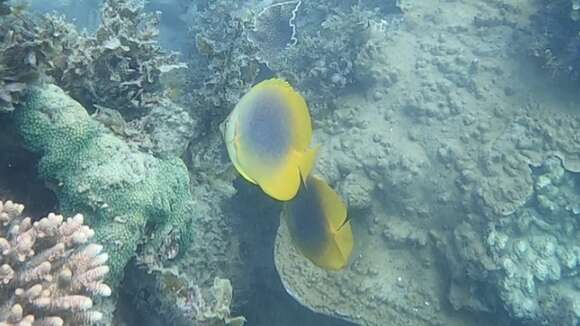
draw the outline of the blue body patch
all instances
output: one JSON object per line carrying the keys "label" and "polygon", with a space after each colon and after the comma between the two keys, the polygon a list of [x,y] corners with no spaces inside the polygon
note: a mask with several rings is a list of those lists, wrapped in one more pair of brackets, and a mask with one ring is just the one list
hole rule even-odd
{"label": "blue body patch", "polygon": [[241,134],[244,140],[256,155],[261,155],[263,159],[270,161],[277,161],[286,157],[291,141],[290,118],[290,110],[277,94],[258,94],[251,102],[251,108],[245,117],[241,127]]}
{"label": "blue body patch", "polygon": [[316,185],[312,182],[307,182],[306,186],[301,186],[295,198],[287,204],[287,222],[295,241],[299,247],[308,252],[320,252],[323,248],[327,240],[327,234],[326,220],[323,209],[321,205],[321,200],[320,195],[316,190]]}

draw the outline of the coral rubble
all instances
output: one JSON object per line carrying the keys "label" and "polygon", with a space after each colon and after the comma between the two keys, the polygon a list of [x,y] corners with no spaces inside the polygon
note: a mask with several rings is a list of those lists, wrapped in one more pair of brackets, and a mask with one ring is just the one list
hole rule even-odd
{"label": "coral rubble", "polygon": [[83,216],[79,214],[66,219],[60,215],[51,214],[37,221],[22,215],[23,206],[10,201],[0,202],[0,325],[6,326],[29,325],[92,325],[101,320],[102,314],[93,308],[93,298],[111,296],[111,290],[103,281],[110,268],[105,264],[109,256],[102,251],[102,246],[89,242],[94,234],[93,230],[84,224]]}

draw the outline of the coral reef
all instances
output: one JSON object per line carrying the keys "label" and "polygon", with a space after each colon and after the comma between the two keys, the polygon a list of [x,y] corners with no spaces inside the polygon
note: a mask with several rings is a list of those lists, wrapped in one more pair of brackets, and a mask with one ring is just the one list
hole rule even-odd
{"label": "coral reef", "polygon": [[119,111],[129,119],[143,115],[156,104],[161,94],[161,87],[159,81],[160,75],[178,66],[175,54],[170,54],[161,49],[157,42],[158,34],[158,18],[153,14],[144,13],[143,2],[135,1],[106,0],[102,9],[101,19],[102,23],[97,30],[94,38],[89,39],[85,52],[88,53],[88,62],[77,61],[78,66],[68,71],[75,72],[56,82],[62,87],[71,91],[75,89],[75,84],[82,80],[83,84],[76,92],[72,92],[74,98],[86,105],[90,103],[113,108]]}
{"label": "coral reef", "polygon": [[[166,323],[177,326],[195,325],[204,326],[219,325],[240,326],[245,323],[245,317],[231,317],[231,310],[233,295],[233,289],[229,280],[216,277],[210,285],[201,287],[194,283],[191,277],[179,272],[175,268],[159,270],[152,273],[147,273],[141,269],[133,267],[130,272],[134,277],[127,280],[125,290],[130,289],[131,299],[137,307],[142,307],[144,311],[149,311],[150,317],[158,317]],[[155,310],[155,314],[150,313]]]}
{"label": "coral reef", "polygon": [[70,25],[64,22],[61,18],[53,16],[33,17],[23,12],[13,12],[7,15],[0,15],[0,111],[12,111],[19,101],[19,97],[23,92],[27,85],[39,80],[46,74],[62,75],[68,68],[68,61],[62,58],[72,58],[79,47],[79,36]]}
{"label": "coral reef", "polygon": [[[514,318],[530,325],[541,325],[548,323],[563,325],[576,325],[580,317],[577,282],[580,269],[579,258],[578,225],[578,203],[580,199],[580,193],[577,188],[578,174],[565,170],[560,159],[553,156],[545,160],[542,165],[528,172],[531,176],[533,187],[532,192],[523,205],[510,214],[493,216],[486,224],[473,226],[464,222],[454,230],[452,250],[455,254],[448,258],[452,266],[454,280],[449,295],[451,300],[458,308],[479,311],[497,311],[503,308]],[[460,297],[466,298],[465,293],[486,293],[474,299],[458,301]]]}
{"label": "coral reef", "polygon": [[340,92],[353,87],[367,87],[375,83],[378,76],[373,74],[370,70],[374,64],[375,52],[374,34],[383,34],[388,25],[395,21],[393,17],[400,13],[393,1],[386,1],[380,6],[369,1],[332,1],[316,2],[289,1],[269,5],[256,14],[254,26],[248,32],[248,36],[258,49],[257,57],[269,67],[273,72],[286,78],[303,91],[311,103],[324,104]]}
{"label": "coral reef", "polygon": [[44,76],[65,90],[89,109],[93,110],[98,106],[112,108],[122,113],[126,120],[130,120],[143,116],[163,98],[160,76],[180,66],[175,55],[162,50],[157,42],[158,32],[158,18],[153,14],[145,14],[142,2],[109,0],[104,2],[101,16],[101,23],[94,36],[78,33],[74,25],[65,22],[63,18],[52,15],[38,16],[26,13],[1,16],[0,27],[3,40],[0,50],[0,98],[3,110],[11,110],[13,102],[18,100],[17,94],[23,91],[26,85]]}
{"label": "coral reef", "polygon": [[[513,214],[491,224],[485,243],[499,270],[496,275],[499,294],[507,309],[516,318],[526,320],[536,320],[539,325],[544,320],[556,320],[550,310],[546,309],[547,301],[571,302],[559,309],[570,309],[564,315],[577,316],[570,322],[559,321],[558,325],[576,325],[580,320],[580,293],[578,289],[571,288],[564,290],[568,283],[578,282],[580,267],[580,244],[578,235],[580,231],[578,216],[580,215],[580,193],[577,189],[578,176],[563,169],[560,159],[553,157],[546,160],[534,175],[534,194],[530,203]],[[560,288],[560,291],[548,292]]]}
{"label": "coral reef", "polygon": [[577,0],[559,0],[557,1],[543,1],[541,6],[535,17],[535,26],[534,41],[531,49],[533,55],[541,60],[545,68],[554,76],[563,76],[579,82],[580,78],[580,5]]}
{"label": "coral reef", "polygon": [[[293,251],[283,225],[277,233],[274,260],[284,287],[297,301],[316,312],[369,325],[383,325],[386,319],[394,325],[507,325],[511,323],[569,325],[578,324],[578,212],[577,177],[580,167],[576,94],[555,98],[549,84],[520,63],[530,45],[549,71],[578,80],[578,0],[528,2],[488,1],[256,1],[251,4],[229,1],[152,1],[159,6],[174,8],[168,16],[190,26],[191,39],[182,43],[196,46],[183,57],[187,67],[159,48],[156,38],[158,17],[145,14],[140,2],[111,0],[104,5],[103,22],[96,37],[79,34],[60,18],[2,15],[0,29],[13,25],[13,33],[1,33],[0,97],[4,110],[18,109],[14,114],[0,117],[2,126],[15,124],[28,149],[41,156],[38,173],[54,190],[65,213],[81,212],[106,248],[124,248],[111,254],[111,284],[116,288],[125,266],[135,279],[125,278],[123,289],[139,315],[177,323],[224,324],[248,297],[263,293],[259,286],[274,288],[263,270],[272,269],[269,246],[278,212],[277,204],[260,202],[250,186],[234,179],[217,126],[252,83],[274,74],[288,79],[306,95],[313,108],[317,142],[323,144],[317,168],[347,200],[357,241],[352,264],[344,273],[326,273],[315,268]],[[47,78],[80,101],[93,116],[52,86],[26,87]],[[215,277],[231,279],[232,290],[221,280],[215,284],[222,295],[212,296]],[[174,157],[183,154],[191,173]],[[156,155],[141,154],[134,144]],[[262,297],[253,302],[262,309]],[[39,102],[54,102],[50,109]],[[0,145],[13,140],[0,137]]]}
{"label": "coral reef", "polygon": [[143,129],[149,137],[152,143],[152,151],[157,154],[169,157],[178,157],[185,153],[192,136],[197,128],[198,121],[193,119],[186,109],[167,99],[161,99],[157,105],[153,107],[148,115],[143,120]]}
{"label": "coral reef", "polygon": [[[233,87],[205,88],[193,102],[183,101],[190,112],[169,99],[182,89],[183,76],[175,77],[173,67],[185,71],[185,66],[176,64],[174,55],[166,55],[157,44],[156,17],[143,11],[142,4],[128,1],[106,1],[103,11],[103,20],[94,37],[76,33],[72,26],[53,16],[35,18],[31,15],[22,16],[22,21],[15,19],[16,26],[35,23],[37,28],[22,33],[31,43],[44,45],[48,50],[28,49],[25,42],[14,42],[15,54],[24,58],[30,52],[43,54],[41,64],[34,66],[34,82],[47,79],[58,85],[73,98],[82,102],[93,115],[89,117],[85,110],[56,87],[40,85],[29,90],[22,89],[24,102],[15,103],[22,112],[16,112],[14,121],[9,119],[4,124],[13,124],[23,138],[27,149],[42,156],[39,166],[39,175],[56,193],[61,209],[83,213],[103,245],[111,250],[109,282],[115,289],[123,277],[123,269],[131,257],[137,254],[139,267],[150,271],[163,270],[174,262],[182,271],[188,271],[188,280],[203,288],[210,287],[215,276],[234,276],[237,288],[247,285],[233,274],[240,264],[239,247],[221,206],[234,192],[230,184],[218,180],[207,182],[226,170],[226,158],[221,159],[221,139],[216,127],[210,143],[205,141],[207,116],[215,127],[226,111],[215,120],[216,107],[209,103],[222,94],[219,89],[231,91],[230,104],[238,100]],[[191,149],[192,167],[200,179],[192,189],[198,199],[194,204],[189,189],[189,177],[184,165],[176,157],[183,154],[194,134],[204,140],[195,142]],[[68,60],[54,62],[53,49],[61,44],[41,33],[51,33],[49,22],[53,22],[59,39],[71,41],[64,52]],[[159,294],[161,302],[170,302],[173,295],[169,290]],[[140,152],[133,144],[166,159],[160,159]],[[228,60],[229,50],[223,50],[215,60]],[[216,76],[223,73],[217,65],[210,69]],[[192,218],[200,221],[199,228],[191,229]],[[155,289],[156,282],[139,285]],[[21,85],[29,86],[35,84],[26,80]],[[192,100],[190,92],[185,92],[188,100]],[[216,243],[216,247],[208,247],[206,243]],[[148,306],[159,312],[159,306]],[[187,251],[187,246],[193,246],[195,250]],[[191,241],[194,232],[198,241]],[[236,62],[229,67],[237,70]]]}
{"label": "coral reef", "polygon": [[83,215],[76,215],[65,220],[63,216],[52,214],[36,221],[22,215],[23,206],[10,201],[0,202],[0,325],[8,326],[15,325],[92,325],[101,320],[102,314],[93,308],[93,301],[91,297],[108,297],[112,291],[103,281],[109,269],[105,264],[108,258],[107,254],[102,252],[102,246],[89,243],[94,234],[93,230],[84,224]]}
{"label": "coral reef", "polygon": [[276,58],[279,53],[285,51],[291,46],[295,46],[297,42],[295,21],[297,13],[303,1],[286,1],[271,4],[262,9],[259,13],[256,14],[253,28],[248,31],[248,39],[253,42],[260,51],[259,58],[268,65],[273,58]]}
{"label": "coral reef", "polygon": [[184,75],[176,79],[169,76],[163,76],[162,80],[173,89],[181,90],[182,94],[171,99],[187,109],[197,125],[189,139],[189,145],[185,157],[192,176],[192,196],[196,198],[193,209],[197,221],[195,233],[196,241],[192,243],[189,251],[182,257],[171,264],[160,265],[159,270],[171,269],[178,271],[194,284],[204,288],[211,287],[214,277],[227,278],[231,280],[235,293],[246,293],[251,275],[243,259],[244,245],[239,234],[238,207],[231,207],[231,200],[237,191],[232,184],[236,177],[223,146],[223,139],[218,127],[243,94],[247,91],[256,80],[259,70],[259,63],[254,57],[256,50],[244,35],[249,21],[242,12],[243,4],[225,0],[186,2],[189,8],[183,18],[190,27],[194,48],[186,55],[189,69],[182,71]]}
{"label": "coral reef", "polygon": [[192,234],[191,217],[192,200],[189,190],[189,179],[186,168],[180,160],[175,158],[161,159],[136,151],[89,116],[83,107],[54,85],[44,85],[30,89],[21,108],[15,112],[13,124],[24,141],[24,145],[31,151],[41,155],[38,170],[39,175],[50,185],[57,196],[61,208],[66,212],[81,212],[95,231],[97,240],[110,252],[110,284],[115,288],[123,276],[123,269],[130,258],[134,256],[139,244],[143,244],[141,251],[149,254],[150,259],[160,263],[174,258],[189,246]]}
{"label": "coral reef", "polygon": [[158,101],[161,94],[160,75],[178,66],[176,56],[161,49],[157,42],[158,32],[158,18],[153,14],[144,13],[143,2],[135,1],[106,0],[102,9],[101,24],[93,37],[84,37],[80,48],[67,59],[69,66],[59,75],[53,74],[56,84],[69,92],[71,96],[88,108],[97,105],[116,109],[129,120],[145,115]]}
{"label": "coral reef", "polygon": [[245,36],[245,32],[249,27],[250,21],[242,15],[236,13],[242,5],[225,0],[217,1],[200,1],[192,4],[188,13],[187,22],[191,24],[191,33],[194,39],[195,48],[190,52],[188,63],[192,70],[189,75],[187,102],[194,104],[193,112],[205,124],[209,124],[210,130],[214,130],[218,123],[222,121],[239,99],[253,84],[258,74],[259,65],[254,57],[256,50]]}
{"label": "coral reef", "polygon": [[[522,74],[520,64],[513,58],[521,58],[530,22],[522,18],[522,12],[533,12],[531,8],[502,1],[481,6],[469,1],[441,2],[436,5],[407,1],[403,24],[386,38],[388,46],[375,47],[384,60],[375,65],[394,74],[396,83],[379,85],[375,94],[364,99],[356,95],[338,97],[332,112],[317,119],[320,127],[314,138],[325,145],[319,156],[318,172],[328,178],[353,206],[349,210],[356,241],[353,263],[340,275],[321,272],[305,262],[289,247],[287,231],[281,226],[276,240],[275,259],[280,276],[289,293],[300,302],[317,312],[351,320],[367,325],[381,325],[388,319],[395,325],[452,325],[479,324],[508,325],[512,323],[573,325],[577,280],[556,253],[536,259],[541,265],[543,281],[537,280],[530,260],[516,261],[512,279],[508,278],[499,258],[513,255],[511,242],[502,250],[493,250],[488,240],[491,230],[502,232],[501,224],[506,226],[509,240],[525,236],[510,227],[523,208],[528,210],[535,200],[536,173],[544,173],[529,166],[540,166],[548,156],[559,156],[568,171],[578,171],[577,114],[572,114],[578,103],[576,94],[558,102],[546,87],[545,79],[530,87],[538,76]],[[577,232],[558,237],[561,225],[552,233],[534,234],[553,242],[555,253],[577,245]],[[518,319],[515,315],[530,297],[533,302],[533,313]],[[531,277],[535,292],[526,293],[525,282]],[[528,252],[538,255],[543,249],[528,248]],[[557,269],[555,262],[560,266],[560,278],[556,281]]]}
{"label": "coral reef", "polygon": [[99,10],[103,2],[102,0],[78,0],[74,1],[66,0],[57,0],[48,2],[41,0],[30,0],[26,2],[28,4],[31,11],[50,14],[57,12],[63,15],[67,21],[71,22],[81,30],[85,29],[89,32],[94,32],[100,23],[99,18]]}

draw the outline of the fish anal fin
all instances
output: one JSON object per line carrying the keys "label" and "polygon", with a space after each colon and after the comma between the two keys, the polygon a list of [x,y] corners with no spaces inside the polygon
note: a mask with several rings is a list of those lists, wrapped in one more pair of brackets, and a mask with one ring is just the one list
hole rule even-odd
{"label": "fish anal fin", "polygon": [[280,168],[276,169],[274,173],[263,177],[257,178],[257,184],[261,187],[264,192],[273,198],[282,201],[287,201],[295,197],[300,186],[300,173],[293,162],[285,162]]}

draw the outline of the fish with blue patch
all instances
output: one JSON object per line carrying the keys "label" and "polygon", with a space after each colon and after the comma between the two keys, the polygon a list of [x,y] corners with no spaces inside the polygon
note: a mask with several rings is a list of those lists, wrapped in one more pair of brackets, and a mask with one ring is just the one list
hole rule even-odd
{"label": "fish with blue patch", "polygon": [[304,256],[317,266],[329,270],[339,270],[347,266],[353,250],[353,235],[345,204],[341,198],[325,181],[315,176],[310,176],[292,200],[285,203],[284,207],[283,216],[294,244]]}
{"label": "fish with blue patch", "polygon": [[227,118],[220,126],[226,145],[228,154],[236,170],[248,181],[258,185],[264,192],[273,198],[282,201],[287,201],[295,197],[301,184],[301,180],[306,180],[315,162],[317,149],[311,148],[312,129],[310,115],[304,98],[285,81],[278,79],[271,79],[259,83],[243,96]]}

